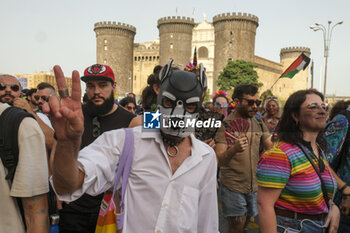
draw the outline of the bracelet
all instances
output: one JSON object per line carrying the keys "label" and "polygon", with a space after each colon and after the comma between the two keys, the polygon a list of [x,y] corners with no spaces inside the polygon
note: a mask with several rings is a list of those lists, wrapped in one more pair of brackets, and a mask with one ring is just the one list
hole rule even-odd
{"label": "bracelet", "polygon": [[346,187],[348,187],[346,183],[345,185],[342,185],[344,186],[340,189],[339,190],[340,193],[344,193],[343,192]]}

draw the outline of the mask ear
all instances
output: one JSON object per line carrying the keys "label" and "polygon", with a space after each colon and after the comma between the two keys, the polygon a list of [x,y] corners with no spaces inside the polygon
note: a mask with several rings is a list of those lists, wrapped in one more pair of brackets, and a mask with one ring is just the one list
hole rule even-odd
{"label": "mask ear", "polygon": [[199,80],[203,88],[203,90],[206,90],[207,88],[207,78],[205,73],[205,69],[202,63],[200,63],[200,69]]}
{"label": "mask ear", "polygon": [[159,79],[161,83],[165,80],[168,75],[173,62],[173,59],[170,59],[168,63],[162,68],[159,74]]}

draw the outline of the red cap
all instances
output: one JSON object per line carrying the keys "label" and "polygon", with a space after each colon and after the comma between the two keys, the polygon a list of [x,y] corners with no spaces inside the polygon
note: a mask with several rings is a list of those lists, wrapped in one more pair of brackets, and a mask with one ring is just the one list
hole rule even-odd
{"label": "red cap", "polygon": [[114,85],[115,79],[114,73],[113,71],[109,66],[105,65],[98,64],[94,64],[94,65],[87,67],[84,72],[84,76],[81,77],[81,80],[85,82],[86,82],[89,80],[104,80],[111,81]]}

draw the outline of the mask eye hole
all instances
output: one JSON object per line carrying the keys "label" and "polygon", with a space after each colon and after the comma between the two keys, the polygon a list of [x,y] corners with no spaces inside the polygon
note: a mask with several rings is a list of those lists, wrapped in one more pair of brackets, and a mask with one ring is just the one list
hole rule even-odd
{"label": "mask eye hole", "polygon": [[194,102],[196,103],[186,103],[185,106],[184,105],[186,111],[190,113],[194,113],[197,109],[198,105],[198,102]]}
{"label": "mask eye hole", "polygon": [[163,97],[162,102],[162,106],[166,108],[174,108],[176,104],[175,101],[172,100],[166,97]]}

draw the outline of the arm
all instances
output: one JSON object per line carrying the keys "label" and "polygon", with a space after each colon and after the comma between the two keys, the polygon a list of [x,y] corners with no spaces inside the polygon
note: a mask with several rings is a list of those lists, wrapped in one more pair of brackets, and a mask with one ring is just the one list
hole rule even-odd
{"label": "arm", "polygon": [[[48,103],[43,104],[43,111],[50,114],[50,118],[57,137],[57,145],[53,165],[53,182],[55,189],[58,194],[65,194],[70,193],[82,186],[84,178],[84,173],[79,170],[77,161],[77,157],[81,142],[81,138],[84,128],[84,119],[80,102],[81,94],[80,79],[78,71],[73,71],[72,76],[72,92],[71,96],[66,96],[60,99],[56,96],[51,96]],[[63,90],[67,88],[67,85],[62,71],[59,66],[55,66],[54,69],[58,90]]]}
{"label": "arm", "polygon": [[137,127],[138,126],[142,126],[142,124],[143,116],[136,116],[138,117],[134,117],[131,121],[128,127],[129,128]]}
{"label": "arm", "polygon": [[338,231],[339,224],[340,220],[340,212],[338,206],[334,204],[332,200],[330,200],[329,203],[330,208],[328,218],[325,224],[325,227],[327,227],[328,233],[337,233]]}
{"label": "arm", "polygon": [[259,186],[258,188],[257,205],[258,203],[259,220],[260,232],[263,233],[277,233],[277,228],[276,215],[274,209],[274,205],[280,195],[282,189],[274,188],[267,188]]}
{"label": "arm", "polygon": [[49,231],[48,205],[47,195],[45,194],[44,194],[32,197],[22,198],[21,199],[23,206],[26,226],[27,228],[27,233],[48,233]]}
{"label": "arm", "polygon": [[21,98],[16,98],[14,101],[13,105],[20,108],[25,110],[29,113],[32,114],[38,123],[45,136],[45,144],[47,149],[52,149],[52,148],[54,140],[53,134],[54,136],[54,131],[46,124],[42,121],[40,117],[35,113],[27,102],[27,101]]}
{"label": "arm", "polygon": [[215,145],[215,149],[218,165],[219,166],[223,166],[227,165],[232,158],[236,153],[244,151],[248,146],[248,143],[245,143],[246,139],[247,141],[246,137],[242,137],[244,138],[237,139],[234,144],[231,148],[227,150],[227,145],[224,143],[218,143]]}

